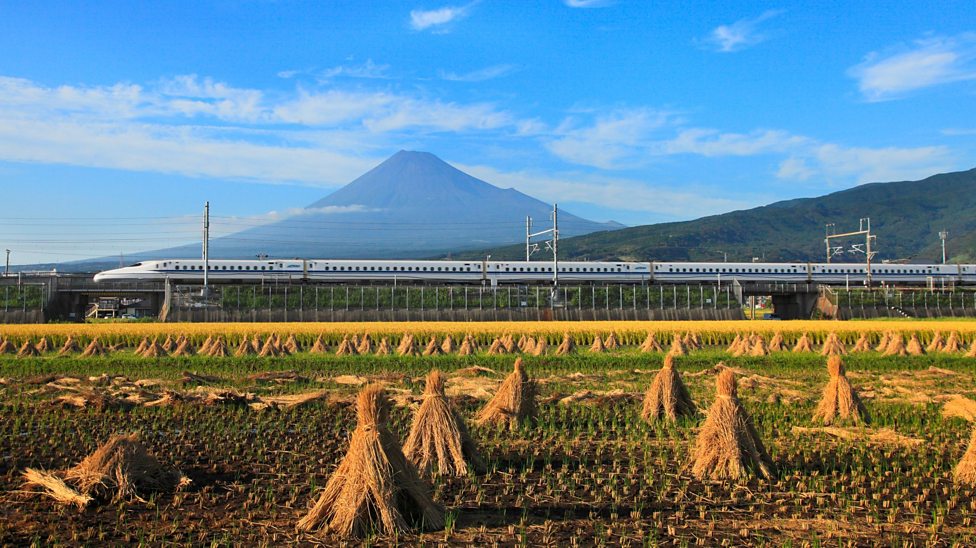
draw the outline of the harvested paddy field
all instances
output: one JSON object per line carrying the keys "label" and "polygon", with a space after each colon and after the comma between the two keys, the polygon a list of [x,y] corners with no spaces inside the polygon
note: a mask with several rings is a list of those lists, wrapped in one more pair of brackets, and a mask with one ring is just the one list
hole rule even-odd
{"label": "harvested paddy field", "polygon": [[[2,332],[13,352],[0,355],[0,544],[205,544],[276,545],[289,543],[370,544],[604,545],[973,544],[976,491],[966,473],[953,474],[969,445],[976,408],[976,358],[966,356],[973,342],[972,324],[886,324],[874,331],[850,322],[778,332],[697,331],[688,329],[647,331],[606,324],[586,332],[561,330],[479,332],[419,330],[408,344],[403,330],[372,333],[367,349],[363,331],[295,331],[252,325],[225,332],[193,326],[149,326],[153,332],[64,332],[56,326]],[[418,472],[444,517],[441,526],[386,530],[370,511],[355,516],[364,526],[352,536],[330,527],[298,528],[344,460],[355,458],[354,439],[385,428],[400,445],[408,439],[416,412],[438,393],[426,389],[431,369],[442,371],[443,395],[475,444],[480,462],[459,475]],[[170,482],[147,482],[133,472],[125,482],[108,473],[93,488],[78,479],[78,465],[115,435],[137,433],[139,447],[129,452],[155,464]],[[724,470],[739,470],[738,477],[722,477],[717,461],[697,457],[700,434],[742,412],[754,430],[730,428],[731,453],[718,451]],[[28,468],[48,474],[83,498],[59,503],[48,488],[26,480]],[[685,387],[693,406],[681,405],[673,420],[664,412],[675,382]],[[769,457],[768,475],[749,458],[753,435]],[[363,392],[373,394],[376,416],[363,424]],[[653,385],[664,391],[653,401],[657,416],[645,411],[645,395]],[[854,394],[864,415],[843,416]],[[103,351],[82,356],[96,338]],[[670,376],[656,380],[668,356]],[[923,351],[908,354],[914,335]],[[510,381],[517,358],[523,376]],[[833,339],[828,328],[850,327]],[[38,351],[16,354],[29,342]],[[385,337],[389,353],[376,355]],[[75,348],[60,355],[72,336]],[[827,353],[839,356],[829,370]]]}

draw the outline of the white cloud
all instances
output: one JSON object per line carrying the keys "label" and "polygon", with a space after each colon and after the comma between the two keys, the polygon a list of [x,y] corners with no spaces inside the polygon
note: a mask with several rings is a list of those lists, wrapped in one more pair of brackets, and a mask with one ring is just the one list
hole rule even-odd
{"label": "white cloud", "polygon": [[976,128],[946,128],[940,131],[941,134],[947,136],[969,136],[976,135]]}
{"label": "white cloud", "polygon": [[765,12],[757,17],[742,19],[727,25],[721,25],[712,30],[708,37],[703,41],[718,52],[733,52],[742,50],[760,43],[766,40],[768,36],[760,31],[759,27],[762,22],[780,15],[783,11],[771,10]]}
{"label": "white cloud", "polygon": [[726,133],[714,129],[693,128],[680,131],[676,137],[660,144],[659,149],[663,154],[695,154],[708,157],[723,156],[751,156],[774,153],[783,153],[809,142],[809,139],[778,130],[757,130],[748,134]]}
{"label": "white cloud", "polygon": [[514,70],[515,66],[507,64],[500,64],[462,74],[452,72],[440,71],[440,78],[447,81],[468,82],[482,82],[500,77],[510,73]]}
{"label": "white cloud", "polygon": [[605,7],[613,4],[615,0],[563,0],[563,3],[567,6],[573,8],[592,8]]}
{"label": "white cloud", "polygon": [[443,32],[446,26],[467,16],[475,3],[471,3],[463,6],[446,6],[441,8],[430,10],[412,10],[410,13],[410,26],[415,30],[420,31],[429,29],[433,29],[436,31]]}
{"label": "white cloud", "polygon": [[685,182],[651,183],[623,178],[568,172],[560,173],[533,171],[528,170],[508,172],[481,165],[457,166],[466,172],[502,188],[511,187],[547,202],[582,202],[625,211],[648,213],[648,222],[663,217],[684,219],[720,213],[751,206],[755,204],[737,199],[723,198],[708,190],[691,186]]}
{"label": "white cloud", "polygon": [[385,79],[389,78],[390,65],[386,64],[375,64],[372,59],[367,59],[364,63],[357,65],[340,65],[322,71],[317,75],[320,81],[328,80],[340,76],[352,78],[369,79]]}
{"label": "white cloud", "polygon": [[776,178],[787,180],[795,180],[804,181],[809,179],[815,175],[816,171],[808,166],[805,159],[792,156],[780,163],[779,167],[776,173]]}
{"label": "white cloud", "polygon": [[871,101],[879,101],[897,98],[916,90],[956,82],[976,79],[976,33],[967,33],[954,37],[934,37],[918,40],[908,47],[900,47],[884,54],[873,52],[860,64],[848,70],[848,74],[857,80],[859,89],[865,98]]}
{"label": "white cloud", "polygon": [[555,155],[573,163],[609,169],[617,169],[631,166],[644,160],[640,158],[649,145],[648,141],[652,132],[667,125],[672,120],[672,113],[644,108],[642,109],[618,109],[596,117],[592,124],[584,127],[576,127],[574,119],[568,119],[554,132],[557,137],[548,141],[545,146]]}
{"label": "white cloud", "polygon": [[858,184],[873,182],[885,182],[903,180],[917,180],[939,173],[953,170],[956,162],[952,153],[948,148],[941,146],[934,146],[910,148],[890,147],[880,148],[844,147],[833,144],[822,144],[813,151],[815,159],[819,162],[823,173],[829,178],[856,179]]}

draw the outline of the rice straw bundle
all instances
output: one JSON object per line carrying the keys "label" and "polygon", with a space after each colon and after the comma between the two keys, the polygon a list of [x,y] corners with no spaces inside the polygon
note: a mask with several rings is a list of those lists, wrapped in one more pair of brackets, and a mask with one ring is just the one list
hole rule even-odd
{"label": "rice straw bundle", "polygon": [[942,349],[942,352],[947,353],[958,353],[961,349],[961,342],[957,332],[953,331],[947,339],[945,344]]}
{"label": "rice straw bundle", "polygon": [[876,352],[882,353],[886,352],[893,338],[892,332],[885,332],[875,349]]}
{"label": "rice straw bundle", "polygon": [[590,347],[590,352],[599,353],[603,353],[608,352],[600,336],[596,334],[594,341]]}
{"label": "rice straw bundle", "polygon": [[160,346],[168,353],[172,351],[175,348],[176,344],[171,335],[167,335],[166,339],[164,341]]}
{"label": "rice straw bundle", "polygon": [[548,348],[548,342],[544,337],[540,337],[534,344],[532,349],[530,353],[534,356],[541,356],[545,354]]}
{"label": "rice straw bundle", "polygon": [[502,337],[501,342],[504,346],[508,354],[512,354],[517,352],[518,348],[511,334],[508,334]]}
{"label": "rice straw bundle", "polygon": [[323,354],[328,352],[328,346],[324,343],[321,333],[315,341],[310,349],[310,353],[315,354]]}
{"label": "rice straw bundle", "polygon": [[776,470],[758,435],[752,420],[737,398],[735,373],[730,369],[722,369],[717,378],[717,395],[700,430],[693,453],[691,471],[696,478],[727,479],[736,480],[754,472],[767,480],[771,479]]}
{"label": "rice straw bundle", "polygon": [[781,352],[785,350],[785,341],[783,336],[781,332],[777,332],[774,336],[770,341],[768,345],[768,350],[771,352]]}
{"label": "rice straw bundle", "polygon": [[225,340],[223,336],[218,336],[214,343],[211,346],[208,355],[212,357],[226,357],[229,355],[227,347]]}
{"label": "rice straw bundle", "polygon": [[86,357],[103,356],[109,352],[100,344],[100,342],[96,336],[89,344],[82,353],[80,357]]}
{"label": "rice straw bundle", "polygon": [[764,339],[760,336],[759,338],[758,336],[754,345],[750,351],[749,355],[753,357],[760,357],[769,355],[769,350],[766,344]]}
{"label": "rice straw bundle", "polygon": [[562,341],[555,351],[555,355],[565,355],[570,353],[575,350],[575,343],[573,339],[568,332],[565,332]]}
{"label": "rice straw bundle", "polygon": [[289,353],[292,354],[297,353],[302,351],[301,346],[294,334],[290,334],[287,339],[283,344],[283,348]]}
{"label": "rice straw bundle", "polygon": [[502,383],[493,397],[477,414],[476,420],[478,424],[494,423],[499,424],[506,424],[513,428],[523,419],[535,417],[536,405],[535,400],[537,388],[535,382],[529,378],[523,366],[522,359],[517,357],[514,366],[514,370]]}
{"label": "rice straw bundle", "polygon": [[859,338],[855,345],[852,349],[852,352],[866,352],[871,350],[871,345],[867,333],[862,333]]}
{"label": "rice straw bundle", "polygon": [[158,339],[154,338],[139,355],[145,358],[156,358],[162,356],[166,356],[167,352],[163,349],[161,344],[158,341]]}
{"label": "rice straw bundle", "polygon": [[[198,354],[203,355],[209,355],[210,349],[214,342],[213,336],[208,336],[207,338],[198,350]],[[255,349],[256,352],[260,350],[260,346],[259,348]]]}
{"label": "rice straw bundle", "polygon": [[470,341],[468,337],[465,337],[462,342],[457,352],[459,356],[465,356],[470,355],[474,352]]}
{"label": "rice straw bundle", "polygon": [[682,341],[687,350],[691,351],[692,350],[696,350],[700,349],[698,345],[694,336],[690,332],[683,335]]}
{"label": "rice straw bundle", "polygon": [[681,378],[680,374],[674,369],[674,358],[671,354],[664,357],[663,367],[656,375],[644,397],[641,415],[645,421],[650,422],[665,419],[672,421],[676,421],[678,417],[691,417],[697,413],[697,408]]}
{"label": "rice straw bundle", "polygon": [[114,436],[74,467],[64,471],[50,473],[29,469],[23,474],[28,484],[42,487],[45,493],[60,502],[84,507],[96,499],[118,501],[130,499],[142,500],[143,496],[155,492],[176,490],[190,482],[174,469],[165,466],[149,453],[141,442],[138,434]]}
{"label": "rice straw bundle", "polygon": [[953,479],[956,483],[973,486],[976,486],[976,428],[974,428],[971,433],[968,446],[963,456],[953,470]]}
{"label": "rice straw bundle", "polygon": [[892,334],[885,348],[884,353],[885,356],[907,356],[908,354],[902,334]]}
{"label": "rice straw bundle", "polygon": [[923,355],[926,353],[924,348],[921,343],[917,335],[918,334],[913,333],[908,343],[905,348],[906,352],[910,355],[916,356]]}
{"label": "rice straw bundle", "polygon": [[258,354],[261,357],[277,357],[281,355],[279,348],[275,345],[275,341],[274,336],[269,336],[264,342],[259,351]]}
{"label": "rice straw bundle", "polygon": [[736,333],[735,337],[726,350],[729,354],[734,354],[739,351],[740,346],[742,343],[742,334]]}
{"label": "rice straw bundle", "polygon": [[444,509],[433,501],[430,487],[424,483],[415,467],[403,454],[399,442],[387,426],[389,403],[382,388],[374,384],[363,389],[357,397],[357,425],[351,436],[347,453],[331,476],[313,507],[297,524],[298,530],[309,531],[324,529],[343,537],[363,537],[374,531],[393,536],[415,530],[436,530],[444,527]]}
{"label": "rice straw bundle", "polygon": [[190,342],[188,338],[184,338],[176,347],[170,356],[190,356],[194,354],[195,350]]}
{"label": "rice straw bundle", "polygon": [[525,346],[527,342],[527,338],[524,334],[520,336],[520,337],[516,344],[516,348],[521,352],[525,352]]}
{"label": "rice straw bundle", "polygon": [[803,333],[800,338],[794,346],[792,350],[794,353],[803,352],[812,352],[812,343],[807,333]]}
{"label": "rice straw bundle", "polygon": [[367,332],[362,338],[357,346],[357,352],[360,354],[368,354],[372,352],[373,341]]}
{"label": "rice straw bundle", "polygon": [[620,346],[617,340],[615,333],[612,331],[604,341],[604,345],[607,350],[612,350],[616,349]]}
{"label": "rice straw bundle", "polygon": [[375,355],[389,355],[391,351],[391,348],[387,338],[383,337],[380,342],[375,351]]}
{"label": "rice straw bundle", "polygon": [[490,355],[505,354],[509,353],[504,343],[501,339],[497,338],[492,342],[487,353]]}
{"label": "rice straw bundle", "polygon": [[441,345],[441,349],[444,354],[452,354],[455,350],[455,346],[451,335],[447,335],[443,341]]}
{"label": "rice straw bundle", "polygon": [[924,348],[927,353],[937,352],[941,352],[945,346],[946,341],[942,336],[940,332],[936,332],[931,342]]}
{"label": "rice straw bundle", "polygon": [[255,334],[251,340],[251,343],[250,343],[255,354],[259,354],[262,350],[264,346],[264,342],[262,341],[261,337]]}
{"label": "rice straw bundle", "polygon": [[687,350],[682,340],[681,336],[675,333],[673,337],[672,343],[668,353],[675,356],[683,356],[687,354]]}
{"label": "rice straw bundle", "polygon": [[976,338],[974,338],[967,353],[966,352],[965,356],[968,357],[976,358]]}
{"label": "rice straw bundle", "polygon": [[40,354],[31,339],[26,339],[20,348],[17,352],[17,357],[20,358],[35,357],[40,355]]}
{"label": "rice straw bundle", "polygon": [[640,351],[645,353],[650,352],[662,352],[664,351],[660,344],[657,340],[653,332],[648,332],[648,333],[645,339],[639,347]]}
{"label": "rice straw bundle", "polygon": [[830,379],[823,392],[823,396],[813,415],[814,421],[818,421],[828,426],[841,421],[849,420],[855,424],[867,424],[871,421],[868,413],[857,393],[846,377],[844,365],[841,356],[833,355],[828,358],[827,368],[830,375]]}
{"label": "rice straw bundle", "polygon": [[401,340],[396,350],[397,355],[404,356],[416,356],[417,352],[414,338],[412,334],[405,334]]}
{"label": "rice straw bundle", "polygon": [[241,340],[234,352],[234,357],[241,357],[258,354],[254,350],[252,345],[247,336],[244,336]]}
{"label": "rice straw bundle", "polygon": [[74,337],[69,335],[64,344],[61,348],[59,352],[59,356],[64,356],[69,354],[73,352],[79,352],[80,350],[79,346]]}
{"label": "rice straw bundle", "polygon": [[847,354],[846,348],[842,341],[839,338],[835,332],[830,332],[824,342],[821,352],[821,356],[843,355]]}
{"label": "rice straw bundle", "polygon": [[521,350],[522,352],[530,355],[534,354],[536,346],[536,339],[533,337],[527,337],[524,344]]}
{"label": "rice straw bundle", "polygon": [[350,340],[349,336],[344,336],[342,340],[336,350],[335,355],[339,356],[350,355],[357,355],[358,351],[355,344]]}
{"label": "rice straw bundle", "polygon": [[356,349],[358,352],[358,348],[361,343],[360,339],[358,335],[354,333],[350,338],[350,342]]}
{"label": "rice straw bundle", "polygon": [[48,338],[44,335],[38,342],[35,346],[35,348],[39,353],[43,353],[47,352],[51,350],[52,346]]}
{"label": "rice straw bundle", "polygon": [[469,462],[474,469],[483,469],[483,462],[460,414],[452,407],[445,394],[445,378],[436,368],[428,374],[422,401],[414,416],[410,432],[403,447],[404,454],[421,472],[433,475],[446,475],[463,476],[467,474]]}
{"label": "rice straw bundle", "polygon": [[423,356],[427,356],[442,355],[443,353],[441,349],[435,336],[431,336],[430,340],[426,346],[422,354]]}

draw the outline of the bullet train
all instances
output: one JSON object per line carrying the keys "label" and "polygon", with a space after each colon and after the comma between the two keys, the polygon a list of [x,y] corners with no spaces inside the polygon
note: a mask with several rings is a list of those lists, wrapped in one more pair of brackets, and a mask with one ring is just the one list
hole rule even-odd
{"label": "bullet train", "polygon": [[[511,284],[546,283],[554,279],[553,263],[540,261],[449,261],[290,259],[266,259],[262,260],[210,260],[207,273],[209,282],[216,283],[275,281],[314,282],[405,282]],[[592,262],[560,261],[558,265],[558,277],[561,282],[665,283],[684,284],[709,282],[805,282],[829,284],[862,284],[866,282],[866,265],[847,263],[755,263],[697,262]],[[921,285],[951,283],[957,285],[976,285],[976,264],[887,264],[871,264],[872,284]],[[104,271],[94,275],[94,282],[127,281],[144,281],[201,282],[204,277],[204,260],[161,259],[140,262],[127,267]]]}

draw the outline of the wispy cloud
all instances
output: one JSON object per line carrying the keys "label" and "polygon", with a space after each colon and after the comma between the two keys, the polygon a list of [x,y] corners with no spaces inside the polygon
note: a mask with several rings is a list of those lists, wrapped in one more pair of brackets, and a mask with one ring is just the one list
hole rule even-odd
{"label": "wispy cloud", "polygon": [[500,64],[469,72],[460,74],[452,72],[442,71],[439,74],[440,78],[447,81],[466,82],[480,82],[494,79],[509,74],[515,69],[515,65],[505,64]]}
{"label": "wispy cloud", "polygon": [[417,31],[421,31],[430,29],[436,32],[446,32],[447,26],[452,23],[467,17],[474,6],[477,2],[473,2],[468,4],[459,6],[447,6],[430,10],[422,10],[418,9],[410,11],[410,24],[411,28]]}
{"label": "wispy cloud", "polygon": [[650,145],[649,141],[653,132],[669,123],[672,119],[671,112],[642,108],[634,109],[619,109],[597,116],[590,125],[582,125],[574,118],[567,119],[554,132],[556,137],[546,142],[546,147],[556,156],[573,163],[608,169],[618,169],[631,166],[641,161],[641,157]]}
{"label": "wispy cloud", "polygon": [[857,81],[860,92],[870,101],[880,101],[898,98],[917,90],[951,83],[976,79],[976,33],[967,33],[952,37],[929,37],[915,41],[909,46],[896,47],[884,53],[873,52],[867,56],[863,62],[849,69],[848,74]]}
{"label": "wispy cloud", "polygon": [[367,59],[364,63],[356,65],[339,65],[322,71],[317,75],[320,80],[326,80],[337,77],[343,77],[369,79],[384,79],[389,78],[390,65],[386,64],[375,64],[372,59]]}
{"label": "wispy cloud", "polygon": [[563,3],[567,6],[573,8],[592,8],[605,7],[614,4],[616,0],[563,0]]}
{"label": "wispy cloud", "polygon": [[756,17],[741,19],[733,23],[716,27],[702,42],[717,51],[728,53],[742,50],[760,43],[767,39],[768,35],[760,30],[760,24],[781,14],[781,10],[770,10]]}

